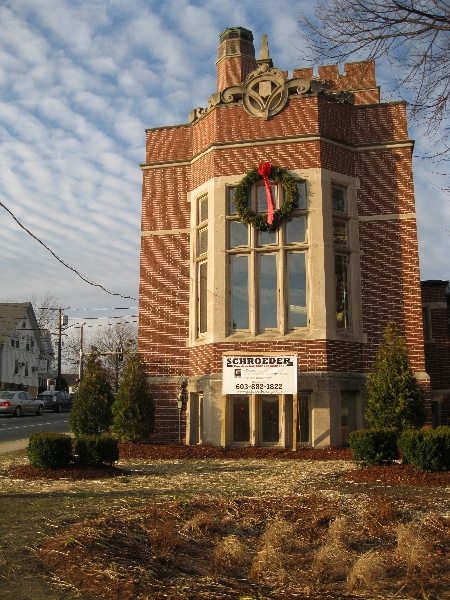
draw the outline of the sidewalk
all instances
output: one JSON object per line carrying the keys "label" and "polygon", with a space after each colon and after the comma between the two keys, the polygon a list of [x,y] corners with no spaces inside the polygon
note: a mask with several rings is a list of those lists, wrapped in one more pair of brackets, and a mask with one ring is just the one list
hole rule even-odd
{"label": "sidewalk", "polygon": [[6,442],[0,443],[0,454],[4,454],[24,449],[27,447],[28,443],[28,438],[23,439],[10,442]]}

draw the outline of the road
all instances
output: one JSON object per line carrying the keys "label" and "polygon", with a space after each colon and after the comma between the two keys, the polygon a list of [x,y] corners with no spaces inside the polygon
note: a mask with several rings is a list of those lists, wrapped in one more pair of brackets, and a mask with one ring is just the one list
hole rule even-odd
{"label": "road", "polygon": [[70,433],[68,422],[70,417],[70,412],[56,413],[46,411],[41,417],[34,415],[26,415],[18,418],[14,418],[8,415],[0,415],[0,444],[6,442],[11,442],[28,438],[30,434],[36,431],[54,431],[62,433]]}

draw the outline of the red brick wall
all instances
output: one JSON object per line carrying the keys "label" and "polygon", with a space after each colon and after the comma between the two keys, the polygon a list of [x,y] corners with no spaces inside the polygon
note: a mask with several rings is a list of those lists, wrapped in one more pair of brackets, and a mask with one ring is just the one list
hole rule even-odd
{"label": "red brick wall", "polygon": [[[142,231],[173,231],[189,228],[190,207],[186,193],[213,177],[245,173],[263,160],[291,169],[321,167],[359,178],[358,213],[363,219],[358,226],[361,257],[363,328],[368,340],[365,344],[326,340],[307,340],[299,342],[262,342],[208,344],[187,349],[189,294],[189,234],[183,233],[142,236],[139,347],[150,375],[176,378],[169,384],[153,384],[157,405],[157,440],[177,439],[176,380],[182,375],[197,375],[221,372],[222,352],[227,351],[298,351],[300,371],[333,371],[365,373],[372,364],[383,330],[392,318],[406,335],[411,367],[416,371],[425,371],[416,226],[411,161],[411,147],[390,149],[373,145],[408,139],[405,104],[345,106],[317,96],[292,99],[283,111],[268,121],[249,116],[240,105],[219,106],[191,126],[161,128],[147,132],[147,163],[154,164],[174,161],[192,163],[144,170]],[[347,65],[347,81],[369,87],[377,85],[370,67],[363,73]],[[345,79],[330,68],[327,73],[334,86],[341,90]],[[240,142],[265,142],[273,143],[244,147],[225,148],[222,144]],[[305,136],[301,141],[293,139],[285,143],[290,136]],[[322,136],[320,140],[309,140],[307,136]],[[386,216],[388,220],[375,220],[376,216]]]}

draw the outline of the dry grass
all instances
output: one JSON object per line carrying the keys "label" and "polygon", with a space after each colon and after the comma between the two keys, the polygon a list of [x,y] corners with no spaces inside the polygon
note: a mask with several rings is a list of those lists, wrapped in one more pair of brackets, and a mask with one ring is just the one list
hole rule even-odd
{"label": "dry grass", "polygon": [[[49,600],[112,600],[163,600],[210,600],[214,598],[293,600],[324,598],[428,598],[450,598],[450,495],[447,489],[433,490],[419,497],[415,489],[401,491],[339,484],[338,475],[354,466],[341,462],[331,463],[251,460],[242,461],[216,460],[130,461],[131,475],[124,479],[85,482],[0,480],[5,512],[0,531],[7,545],[1,548],[0,564],[11,548],[34,548],[33,556],[27,555],[39,576],[33,595],[16,594],[13,584],[23,579],[24,566],[13,562],[13,573],[0,572],[0,583],[15,600],[34,597]],[[48,515],[40,525],[31,518],[37,514]],[[16,518],[6,518],[7,512],[15,510]]]}

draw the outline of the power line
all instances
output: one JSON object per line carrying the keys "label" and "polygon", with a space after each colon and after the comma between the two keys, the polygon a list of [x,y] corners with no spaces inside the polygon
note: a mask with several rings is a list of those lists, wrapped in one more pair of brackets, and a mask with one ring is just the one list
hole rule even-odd
{"label": "power line", "polygon": [[48,251],[64,266],[73,272],[84,281],[89,284],[93,286],[98,287],[107,293],[111,295],[122,297],[122,298],[136,300],[136,298],[111,291],[100,284],[94,282],[80,273],[80,272],[69,265],[62,259],[57,255],[43,242],[38,238],[20,222],[12,212],[12,211],[5,206],[1,201],[0,206],[4,208],[12,217],[21,228],[40,244]]}

